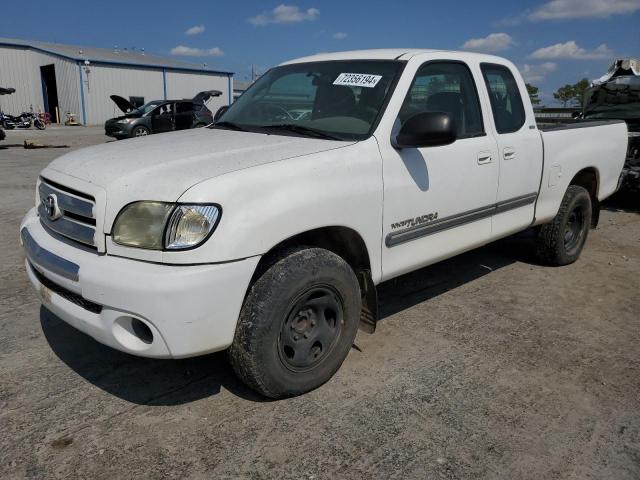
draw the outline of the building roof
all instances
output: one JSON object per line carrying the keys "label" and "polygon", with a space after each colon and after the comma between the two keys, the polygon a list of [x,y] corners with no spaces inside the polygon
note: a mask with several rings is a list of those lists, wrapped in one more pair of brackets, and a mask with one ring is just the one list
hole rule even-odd
{"label": "building roof", "polygon": [[89,61],[95,63],[126,65],[148,67],[165,68],[174,70],[195,71],[205,73],[215,73],[233,76],[233,72],[209,69],[197,64],[185,62],[161,56],[146,53],[144,50],[110,49],[69,45],[36,41],[5,38],[0,38],[0,46],[23,47],[75,61]]}

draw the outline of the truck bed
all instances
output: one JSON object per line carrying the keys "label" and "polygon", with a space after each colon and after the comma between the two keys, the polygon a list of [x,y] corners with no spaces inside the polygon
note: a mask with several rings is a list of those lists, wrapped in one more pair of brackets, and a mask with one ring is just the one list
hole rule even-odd
{"label": "truck bed", "polygon": [[546,123],[542,122],[538,123],[538,129],[543,132],[548,132],[560,130],[567,130],[585,128],[608,125],[619,123],[626,123],[622,120],[580,120],[570,123]]}
{"label": "truck bed", "polygon": [[620,120],[585,120],[570,124],[562,124],[539,128],[543,144],[543,169],[536,212],[535,224],[540,224],[549,221],[556,215],[565,192],[575,175],[584,171],[592,172],[596,176],[598,200],[602,200],[615,192],[618,186],[627,148],[627,127],[625,122]]}

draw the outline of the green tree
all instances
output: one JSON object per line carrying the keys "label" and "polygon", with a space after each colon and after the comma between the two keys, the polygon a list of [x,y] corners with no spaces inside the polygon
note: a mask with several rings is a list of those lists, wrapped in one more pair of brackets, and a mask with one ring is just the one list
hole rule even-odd
{"label": "green tree", "polygon": [[539,88],[527,83],[526,86],[531,102],[534,106],[540,105],[541,101],[539,97]]}
{"label": "green tree", "polygon": [[584,104],[584,96],[587,89],[589,88],[590,84],[589,80],[585,78],[573,85],[574,93],[574,101],[582,108]]}
{"label": "green tree", "polygon": [[553,94],[555,99],[559,101],[563,104],[563,107],[567,107],[567,105],[573,102],[575,98],[575,93],[574,86],[567,84],[565,86],[561,87]]}
{"label": "green tree", "polygon": [[589,79],[584,78],[572,85],[568,84],[558,89],[554,94],[554,98],[562,103],[564,107],[571,106],[583,106],[585,92],[589,88],[590,84]]}

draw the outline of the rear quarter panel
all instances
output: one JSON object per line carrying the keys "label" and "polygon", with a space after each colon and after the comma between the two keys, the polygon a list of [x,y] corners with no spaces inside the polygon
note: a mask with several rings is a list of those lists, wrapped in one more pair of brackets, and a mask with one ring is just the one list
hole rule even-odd
{"label": "rear quarter panel", "polygon": [[544,166],[539,197],[537,203],[535,224],[541,224],[550,221],[558,211],[563,197],[571,181],[578,172],[587,168],[595,169],[598,179],[598,199],[602,201],[616,191],[620,174],[624,164],[627,146],[627,128],[625,122],[613,123],[547,131],[541,131],[544,151]]}

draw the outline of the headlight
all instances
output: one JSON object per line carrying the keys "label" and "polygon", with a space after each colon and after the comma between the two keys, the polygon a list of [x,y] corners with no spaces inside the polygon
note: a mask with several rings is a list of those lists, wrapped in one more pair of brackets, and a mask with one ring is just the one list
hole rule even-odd
{"label": "headlight", "polygon": [[121,119],[116,122],[117,123],[123,124],[127,124],[133,121],[133,119],[124,118],[126,119]]}
{"label": "headlight", "polygon": [[218,206],[212,205],[187,205],[150,201],[142,201],[130,204],[122,209],[115,221],[112,234],[114,242],[126,246],[157,250],[178,250],[192,248],[205,241],[215,228],[220,216],[220,210]]}
{"label": "headlight", "polygon": [[165,237],[165,247],[170,250],[176,250],[190,248],[198,245],[206,240],[215,227],[217,223],[220,213],[219,207],[212,205],[178,205],[174,211],[169,221]]}

